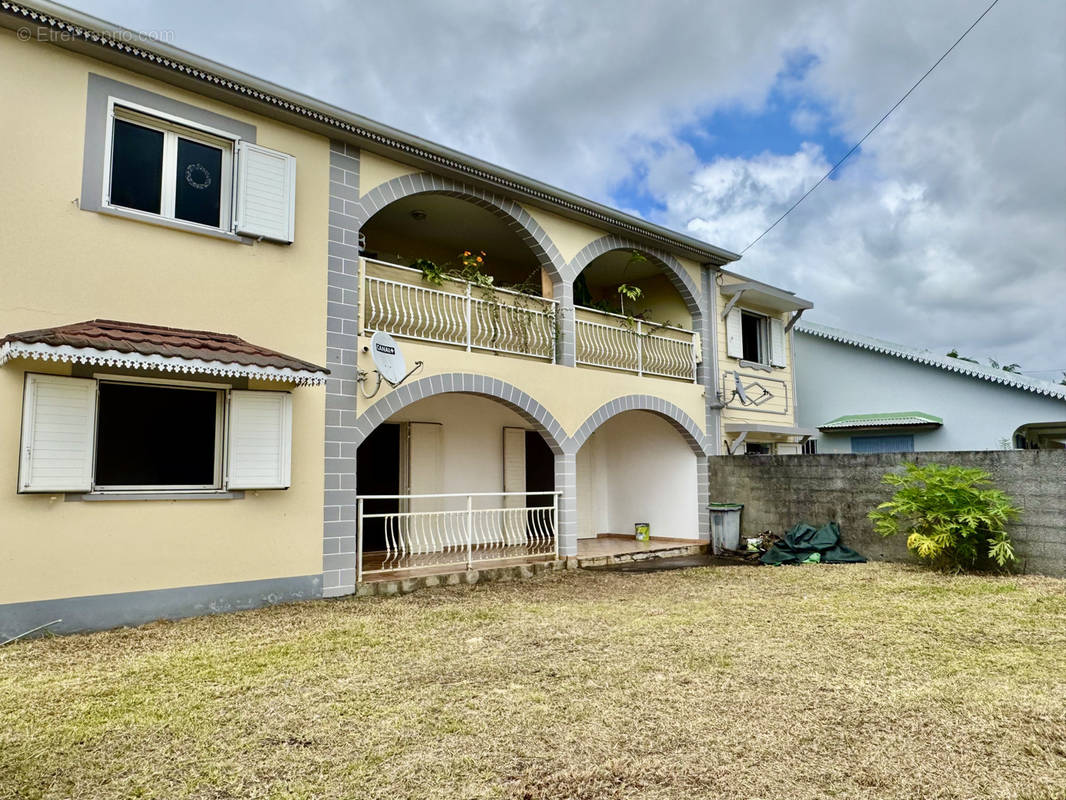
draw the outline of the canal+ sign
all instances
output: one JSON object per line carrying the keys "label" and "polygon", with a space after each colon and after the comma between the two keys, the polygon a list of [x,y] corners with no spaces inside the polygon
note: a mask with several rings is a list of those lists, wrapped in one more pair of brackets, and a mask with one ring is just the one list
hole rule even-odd
{"label": "canal+ sign", "polygon": [[406,375],[406,364],[398,344],[390,335],[381,331],[373,334],[370,343],[370,354],[377,369],[384,380],[393,385],[400,383]]}

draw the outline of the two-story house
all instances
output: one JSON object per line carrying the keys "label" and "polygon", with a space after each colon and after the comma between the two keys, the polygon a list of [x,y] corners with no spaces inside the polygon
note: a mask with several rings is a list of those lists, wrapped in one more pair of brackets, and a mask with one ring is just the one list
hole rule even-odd
{"label": "two-story house", "polygon": [[54,630],[87,629],[300,598],[351,594],[360,582],[422,570],[448,571],[515,560],[573,558],[591,541],[648,523],[653,539],[708,541],[710,500],[707,457],[724,453],[797,452],[808,431],[795,426],[791,326],[811,303],[727,269],[739,256],[65,8],[0,3],[0,62],[14,79],[4,82],[3,264],[0,268],[0,568],[0,636],[60,619]]}

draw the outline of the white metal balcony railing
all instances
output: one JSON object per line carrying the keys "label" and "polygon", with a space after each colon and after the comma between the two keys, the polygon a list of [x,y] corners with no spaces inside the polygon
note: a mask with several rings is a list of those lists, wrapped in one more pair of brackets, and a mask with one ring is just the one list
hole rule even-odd
{"label": "white metal balcony railing", "polygon": [[396,337],[463,346],[469,351],[478,350],[541,358],[555,363],[557,301],[503,289],[480,290],[465,281],[448,280],[439,288],[421,283],[421,270],[364,258],[364,329],[368,332],[384,331]]}
{"label": "white metal balcony railing", "polygon": [[[580,364],[650,375],[696,381],[697,353],[693,331],[639,320],[577,306],[576,333],[576,362]],[[595,315],[603,320],[590,319]]]}
{"label": "white metal balcony railing", "polygon": [[[558,558],[557,522],[558,492],[371,495],[357,497],[357,582],[365,575],[380,574],[398,570],[465,565],[469,569],[476,563],[518,558],[527,559],[554,560]],[[364,506],[369,501],[395,503],[399,511],[367,513]],[[474,498],[504,498],[504,507],[474,508]],[[458,503],[465,500],[464,508],[451,509],[411,510],[417,506],[439,506]],[[530,497],[550,498],[550,505],[528,505]],[[372,550],[366,550],[367,538],[373,532]]]}

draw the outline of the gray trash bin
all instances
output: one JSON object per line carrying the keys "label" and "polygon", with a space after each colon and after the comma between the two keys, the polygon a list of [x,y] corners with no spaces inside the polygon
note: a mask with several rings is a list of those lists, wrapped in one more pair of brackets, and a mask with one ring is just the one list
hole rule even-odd
{"label": "gray trash bin", "polygon": [[726,550],[738,550],[740,545],[741,515],[744,506],[740,504],[726,503],[711,503],[709,507],[711,522],[711,538],[712,550],[716,555]]}

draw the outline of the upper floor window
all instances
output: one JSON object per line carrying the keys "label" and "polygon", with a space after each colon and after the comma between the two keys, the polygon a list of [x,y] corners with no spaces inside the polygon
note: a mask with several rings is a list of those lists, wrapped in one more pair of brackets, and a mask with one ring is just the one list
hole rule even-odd
{"label": "upper floor window", "polygon": [[726,341],[728,357],[767,367],[787,367],[786,352],[786,338],[783,322],[778,318],[752,311],[732,308],[726,316]]}
{"label": "upper floor window", "polygon": [[755,363],[770,364],[769,321],[767,317],[742,310],[741,315],[742,337],[742,349],[743,359]]}
{"label": "upper floor window", "polygon": [[[91,86],[83,189],[95,196],[83,197],[82,208],[152,221],[171,227],[234,238],[238,236],[287,243],[294,241],[295,213],[295,159],[290,155],[265,148],[245,138],[256,131],[251,126],[158,96],[99,79],[118,93],[96,101]],[[137,93],[136,102],[123,96],[124,91]],[[104,147],[95,146],[96,135],[102,135]]]}
{"label": "upper floor window", "polygon": [[230,229],[230,208],[234,141],[116,106],[112,126],[109,181],[107,200],[110,205],[215,228]]}

